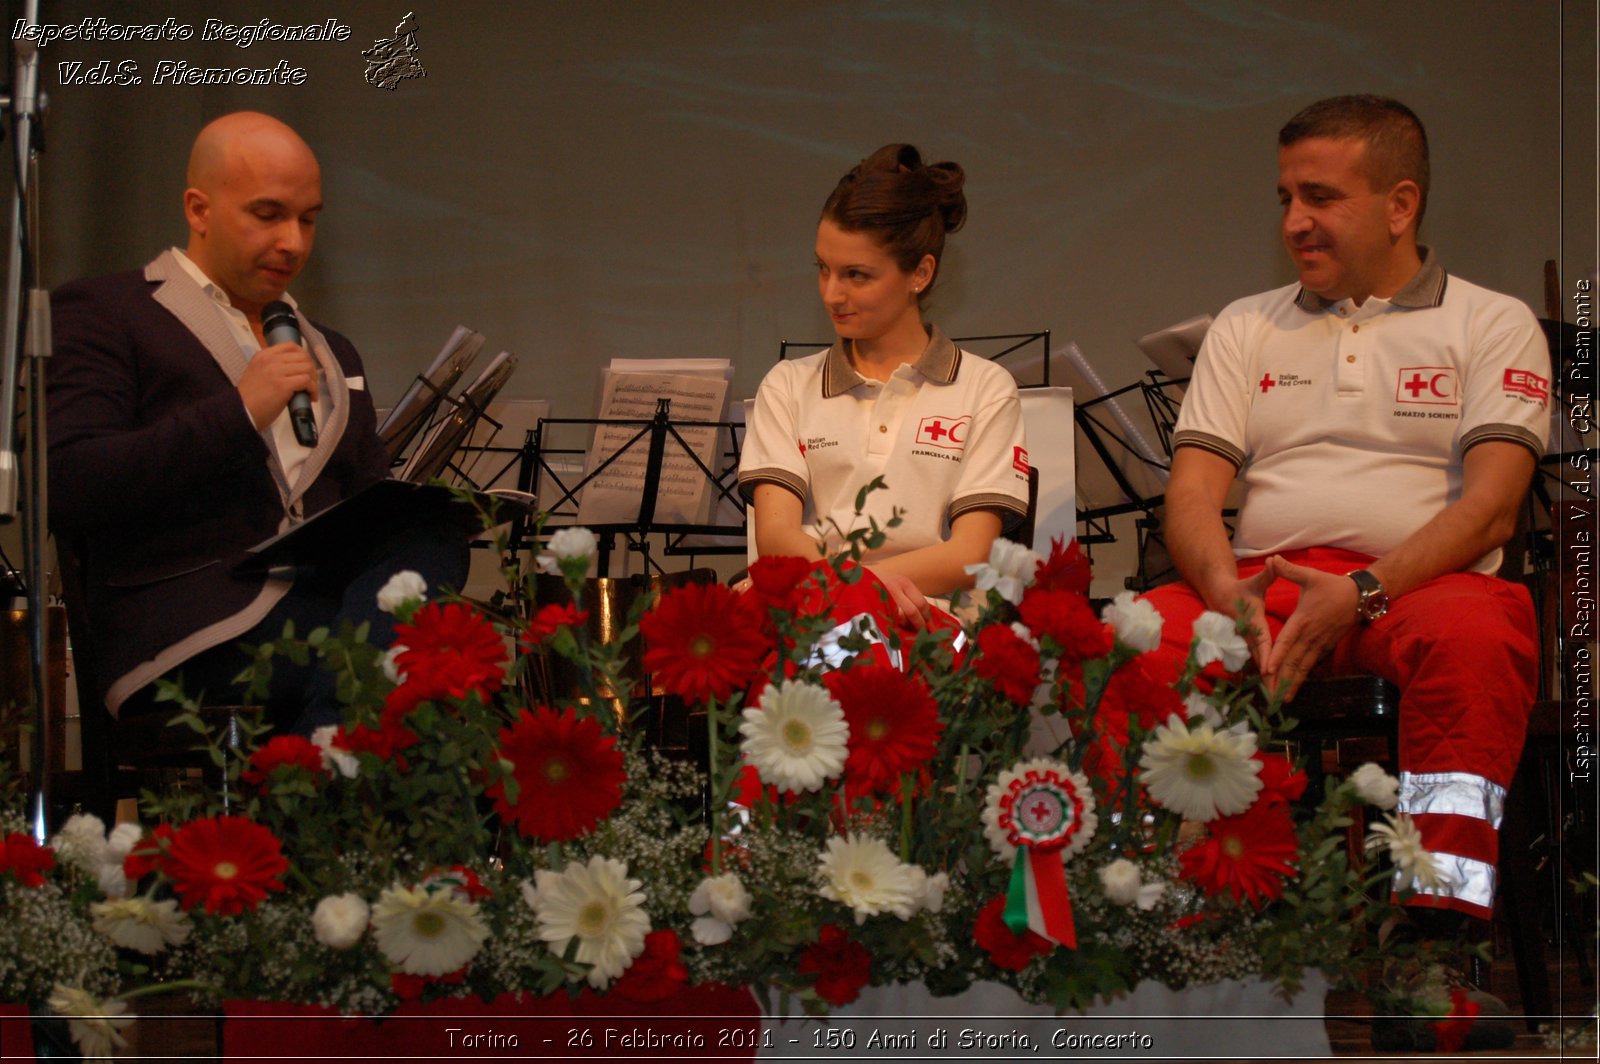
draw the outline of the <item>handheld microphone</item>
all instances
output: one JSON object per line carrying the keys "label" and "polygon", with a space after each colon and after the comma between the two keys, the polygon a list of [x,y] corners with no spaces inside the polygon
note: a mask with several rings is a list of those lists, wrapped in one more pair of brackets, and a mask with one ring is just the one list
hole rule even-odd
{"label": "handheld microphone", "polygon": [[[265,340],[268,346],[288,342],[303,346],[303,340],[293,308],[284,300],[275,300],[264,307],[262,313],[262,323]],[[308,392],[303,390],[293,393],[288,405],[295,436],[301,446],[314,447],[317,442],[317,431]]]}

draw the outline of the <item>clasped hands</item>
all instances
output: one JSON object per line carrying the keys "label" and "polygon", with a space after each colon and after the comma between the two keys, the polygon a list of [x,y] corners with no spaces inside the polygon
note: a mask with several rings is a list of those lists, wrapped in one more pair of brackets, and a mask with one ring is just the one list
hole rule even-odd
{"label": "clasped hands", "polygon": [[[1285,700],[1291,702],[1314,665],[1340,642],[1357,621],[1358,588],[1349,577],[1299,565],[1273,555],[1257,575],[1236,581],[1230,602],[1242,605],[1234,613],[1249,624],[1247,637],[1253,657],[1269,691],[1282,693]],[[1276,637],[1272,636],[1265,619],[1265,593],[1277,579],[1286,579],[1302,588],[1297,605]]]}

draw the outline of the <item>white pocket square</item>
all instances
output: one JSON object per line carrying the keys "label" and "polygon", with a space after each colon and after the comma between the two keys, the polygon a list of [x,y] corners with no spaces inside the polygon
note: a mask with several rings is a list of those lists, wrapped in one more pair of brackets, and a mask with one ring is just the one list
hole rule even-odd
{"label": "white pocket square", "polygon": [[365,390],[365,380],[364,376],[346,377],[347,387],[351,390]]}

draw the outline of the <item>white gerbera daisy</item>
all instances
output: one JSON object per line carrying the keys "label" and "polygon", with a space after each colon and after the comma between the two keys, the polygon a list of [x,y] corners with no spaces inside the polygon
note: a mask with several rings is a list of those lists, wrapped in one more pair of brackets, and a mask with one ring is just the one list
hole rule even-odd
{"label": "white gerbera daisy", "polygon": [[126,1002],[113,998],[102,1002],[80,988],[57,983],[48,1001],[48,1006],[58,1016],[67,1017],[70,1037],[79,1048],[84,1060],[110,1060],[114,1050],[126,1047],[128,1042],[119,1032],[137,1018],[126,1014]]}
{"label": "white gerbera daisy", "polygon": [[851,833],[844,838],[832,837],[820,856],[818,874],[822,884],[819,891],[824,898],[844,904],[853,910],[858,925],[864,923],[867,917],[890,911],[902,919],[910,919],[921,903],[921,892],[909,868],[879,839]]}
{"label": "white gerbera daisy", "polygon": [[536,871],[536,887],[530,899],[540,926],[540,936],[558,956],[564,954],[573,938],[579,940],[575,960],[590,966],[586,981],[597,990],[604,990],[611,980],[622,975],[643,951],[650,924],[639,879],[628,878],[628,868],[623,862],[595,855],[585,864],[571,862],[562,874],[544,870]]}
{"label": "white gerbera daisy", "polygon": [[1238,672],[1251,658],[1249,646],[1242,635],[1238,632],[1235,620],[1231,617],[1212,611],[1206,611],[1194,622],[1192,650],[1197,666],[1204,667],[1214,661],[1220,661],[1227,672]]}
{"label": "white gerbera daisy", "polygon": [[743,711],[741,751],[764,782],[792,792],[819,790],[828,777],[841,773],[848,755],[849,728],[839,703],[821,686],[796,680],[769,685],[757,706]]}
{"label": "white gerbera daisy", "polygon": [[149,955],[159,954],[169,946],[178,946],[186,941],[192,929],[188,916],[179,911],[176,899],[153,902],[143,896],[91,904],[90,909],[94,929],[104,935],[117,945]]}
{"label": "white gerbera daisy", "polygon": [[460,969],[478,953],[489,934],[476,906],[454,890],[427,891],[423,888],[396,887],[386,889],[372,908],[371,922],[379,948],[384,955],[408,974],[427,976],[445,975]]}
{"label": "white gerbera daisy", "polygon": [[1358,797],[1365,803],[1386,810],[1393,810],[1398,803],[1399,780],[1385,772],[1379,765],[1371,762],[1363,763],[1351,776],[1350,780]]}
{"label": "white gerbera daisy", "polygon": [[1136,598],[1133,591],[1122,591],[1102,610],[1101,621],[1112,625],[1117,639],[1132,650],[1142,653],[1154,650],[1159,646],[1164,620],[1160,613],[1146,599]]}
{"label": "white gerbera daisy", "polygon": [[1190,821],[1208,822],[1220,816],[1236,815],[1250,807],[1262,786],[1259,776],[1260,764],[1254,758],[1257,737],[1251,731],[1219,730],[1199,720],[1192,727],[1173,713],[1146,743],[1140,761],[1141,779],[1155,801]]}
{"label": "white gerbera daisy", "polygon": [[366,931],[371,915],[370,906],[358,895],[351,892],[323,897],[312,912],[311,919],[316,940],[334,950],[344,950],[354,945]]}
{"label": "white gerbera daisy", "polygon": [[975,590],[982,592],[994,590],[1006,601],[1014,605],[1020,604],[1024,589],[1034,582],[1036,570],[1040,559],[1030,548],[1003,538],[997,538],[993,542],[987,561],[964,566],[966,574],[975,576]]}
{"label": "white gerbera daisy", "polygon": [[1402,890],[1408,887],[1437,889],[1448,885],[1447,877],[1438,865],[1433,854],[1424,847],[1420,832],[1408,813],[1396,813],[1387,818],[1387,822],[1374,825],[1366,841],[1366,848],[1370,850],[1387,849],[1391,861],[1395,867],[1397,884]]}

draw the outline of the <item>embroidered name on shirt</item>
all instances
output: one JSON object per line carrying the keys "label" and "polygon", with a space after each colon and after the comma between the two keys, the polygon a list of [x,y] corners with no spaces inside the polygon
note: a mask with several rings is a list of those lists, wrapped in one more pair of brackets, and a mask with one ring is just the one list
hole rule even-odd
{"label": "embroidered name on shirt", "polygon": [[922,418],[919,424],[916,439],[917,444],[929,445],[947,450],[960,450],[964,448],[965,439],[971,420],[970,414],[959,417],[931,416]]}
{"label": "embroidered name on shirt", "polygon": [[1456,374],[1452,367],[1434,366],[1401,368],[1397,376],[1396,403],[1457,406],[1459,401]]}
{"label": "embroidered name on shirt", "polygon": [[1503,388],[1506,393],[1526,396],[1542,403],[1547,401],[1549,396],[1549,381],[1528,370],[1509,368],[1504,371]]}

